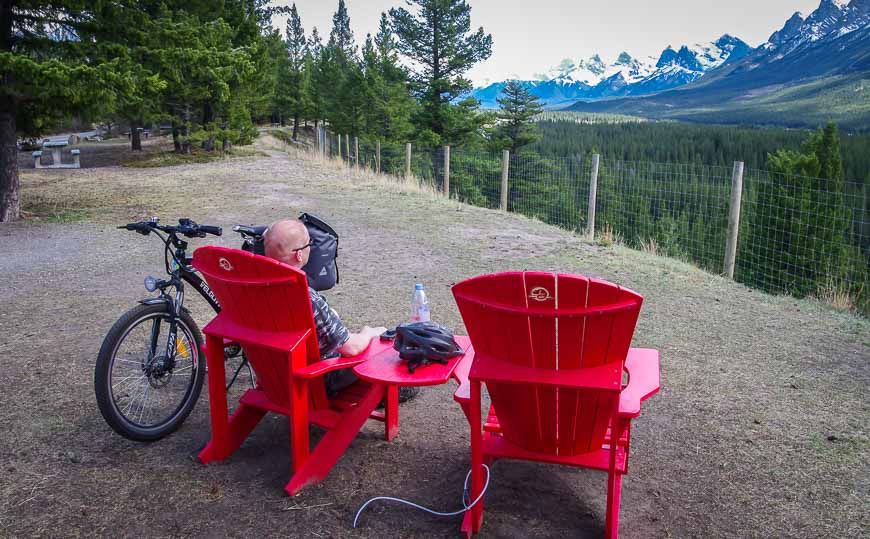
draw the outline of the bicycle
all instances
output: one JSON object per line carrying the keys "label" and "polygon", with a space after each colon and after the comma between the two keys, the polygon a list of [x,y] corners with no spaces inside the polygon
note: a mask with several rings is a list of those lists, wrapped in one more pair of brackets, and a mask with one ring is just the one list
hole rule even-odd
{"label": "bicycle", "polygon": [[[178,429],[193,409],[200,395],[205,376],[205,361],[200,361],[203,348],[203,339],[199,328],[184,305],[185,283],[193,287],[216,313],[220,311],[220,304],[206,283],[190,265],[192,258],[187,255],[188,242],[181,238],[203,238],[207,235],[222,236],[221,227],[198,224],[189,219],[180,219],[177,226],[160,225],[157,218],[117,227],[147,236],[153,233],[164,242],[164,262],[168,280],[147,276],[143,285],[150,292],[160,291],[158,296],[144,299],[118,319],[104,338],[96,362],[94,380],[96,397],[101,414],[112,429],[128,439],[139,441],[159,440]],[[247,367],[253,387],[254,374],[238,343],[228,343],[224,349],[227,359],[241,357],[241,361],[226,389],[231,388],[243,368]],[[249,227],[235,226],[234,231],[241,233],[246,246],[262,240],[262,234],[266,227]]]}

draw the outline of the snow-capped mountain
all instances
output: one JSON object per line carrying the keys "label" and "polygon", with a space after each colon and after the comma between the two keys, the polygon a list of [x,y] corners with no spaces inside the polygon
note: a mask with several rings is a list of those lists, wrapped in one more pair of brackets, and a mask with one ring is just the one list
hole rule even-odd
{"label": "snow-capped mountain", "polygon": [[602,82],[618,75],[623,80],[628,83],[636,82],[649,74],[654,69],[651,58],[644,60],[633,59],[627,52],[622,52],[612,63],[606,64],[598,54],[594,55],[587,59],[580,59],[576,60],[566,59],[557,67],[551,70],[545,75],[544,80],[557,80],[565,84],[580,83],[590,87],[594,87]]}
{"label": "snow-capped mountain", "polygon": [[[635,58],[623,51],[613,62],[606,62],[597,54],[585,59],[567,58],[535,81],[520,81],[532,94],[537,96],[545,106],[553,107],[581,99],[597,99],[654,92],[676,87],[696,80],[706,72],[734,59],[744,56],[751,48],[741,40],[727,34],[713,42],[682,46],[676,51],[669,45],[659,57]],[[498,108],[497,99],[506,82],[499,82],[474,90],[473,95],[486,108]]]}
{"label": "snow-capped mountain", "polygon": [[[657,117],[740,121],[755,118],[760,122],[799,125],[805,116],[808,123],[839,114],[840,121],[866,128],[870,115],[861,96],[865,95],[863,82],[870,74],[870,0],[821,0],[817,8],[808,17],[796,12],[759,47],[749,51],[734,49],[727,59],[676,91],[650,90],[635,83],[623,98],[605,100],[586,99],[573,104],[570,109],[591,112],[609,112]],[[709,55],[666,49],[659,61],[670,69],[666,74],[664,65],[658,66],[660,76],[679,77],[698,68],[693,62],[700,57],[716,58],[716,52],[711,50]],[[845,101],[856,105],[837,112],[831,104]]]}
{"label": "snow-capped mountain", "polygon": [[[860,70],[862,65],[855,55],[863,52],[854,50],[855,44],[860,45],[863,34],[870,31],[870,0],[821,0],[818,8],[806,17],[799,13],[792,15],[779,30],[773,32],[765,43],[754,49],[738,38],[725,34],[713,42],[665,48],[658,58],[634,58],[624,52],[612,62],[607,62],[598,55],[583,59],[567,59],[535,81],[522,82],[546,107],[560,107],[568,102],[581,100],[594,101],[606,98],[642,96],[661,92],[693,83],[700,84],[717,81],[723,77],[736,81],[744,73],[757,70],[753,80],[779,84],[832,73],[843,73],[847,66]],[[500,82],[472,91],[484,108],[498,108],[496,99],[506,83]],[[831,50],[821,48],[830,44]]]}
{"label": "snow-capped mountain", "polygon": [[760,46],[760,50],[775,51],[780,55],[788,54],[805,45],[842,36],[860,29],[870,27],[870,0],[822,0],[818,8],[806,18],[799,12],[794,13],[788,20],[782,28],[771,35],[767,42]]}

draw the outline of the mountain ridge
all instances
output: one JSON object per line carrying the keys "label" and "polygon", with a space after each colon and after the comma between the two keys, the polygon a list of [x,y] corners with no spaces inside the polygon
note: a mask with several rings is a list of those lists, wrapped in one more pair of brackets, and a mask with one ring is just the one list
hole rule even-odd
{"label": "mountain ridge", "polygon": [[[536,81],[529,86],[533,93],[543,94],[545,107],[594,112],[610,112],[660,118],[688,119],[715,118],[719,121],[728,120],[723,114],[727,110],[734,116],[743,118],[741,108],[756,111],[755,100],[765,98],[764,105],[780,111],[781,123],[790,125],[795,122],[787,115],[801,113],[786,103],[768,99],[772,95],[789,95],[785,90],[809,85],[820,101],[830,100],[825,93],[826,87],[850,104],[845,109],[853,116],[842,118],[854,125],[857,118],[859,128],[870,127],[870,101],[862,81],[870,76],[853,77],[870,71],[870,0],[821,0],[818,8],[807,16],[796,11],[756,49],[729,34],[725,34],[705,48],[702,43],[694,46],[666,47],[648,73],[634,80],[623,80],[621,84],[598,82],[592,85],[563,88],[559,96],[547,95],[551,81]],[[487,98],[493,103],[498,95],[496,86],[490,84]],[[852,92],[842,92],[844,81],[857,81]],[[768,121],[777,117],[765,109],[764,118]],[[571,105],[566,101],[576,96]]]}
{"label": "mountain ridge", "polygon": [[[559,107],[581,99],[601,99],[669,89],[698,79],[706,72],[732,60],[741,57],[751,50],[750,46],[740,39],[726,33],[714,41],[680,46],[678,50],[669,45],[662,51],[657,60],[653,57],[642,59],[633,57],[625,51],[621,52],[613,62],[605,63],[598,53],[584,59],[567,58],[536,80],[524,80],[518,81],[549,108]],[[485,108],[498,108],[496,100],[507,81],[503,81],[473,90],[472,95]]]}

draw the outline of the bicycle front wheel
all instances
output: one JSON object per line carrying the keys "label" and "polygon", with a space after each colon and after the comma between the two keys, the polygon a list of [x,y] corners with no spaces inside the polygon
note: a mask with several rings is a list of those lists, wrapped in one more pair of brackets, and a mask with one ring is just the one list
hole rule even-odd
{"label": "bicycle front wheel", "polygon": [[152,441],[160,439],[177,430],[191,412],[201,392],[205,374],[205,365],[200,359],[202,337],[196,324],[185,309],[177,320],[175,346],[169,347],[171,314],[167,304],[137,305],[121,317],[108,332],[99,351],[95,371],[95,393],[100,412],[114,431],[129,439],[139,441]]}

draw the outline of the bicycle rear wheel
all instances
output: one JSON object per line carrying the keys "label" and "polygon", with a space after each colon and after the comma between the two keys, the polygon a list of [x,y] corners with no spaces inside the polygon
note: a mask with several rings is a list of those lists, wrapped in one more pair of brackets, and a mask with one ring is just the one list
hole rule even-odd
{"label": "bicycle rear wheel", "polygon": [[191,412],[200,394],[205,376],[205,363],[199,360],[203,336],[187,311],[183,310],[177,322],[177,333],[174,353],[167,354],[171,315],[168,304],[137,305],[121,317],[113,326],[105,337],[96,362],[94,383],[97,402],[101,413],[113,430],[130,440],[145,441],[158,440],[177,430]]}

